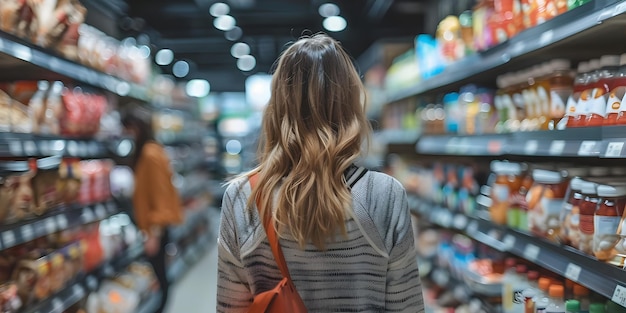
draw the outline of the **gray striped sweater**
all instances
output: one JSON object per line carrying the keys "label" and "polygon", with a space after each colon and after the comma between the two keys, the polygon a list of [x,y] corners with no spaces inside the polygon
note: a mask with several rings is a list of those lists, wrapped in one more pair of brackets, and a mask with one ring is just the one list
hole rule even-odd
{"label": "gray striped sweater", "polygon": [[[327,251],[319,251],[312,244],[301,250],[296,242],[289,238],[281,238],[281,244],[293,281],[309,312],[424,312],[422,292],[417,265],[413,234],[405,190],[396,180],[385,174],[370,171],[352,187],[353,208],[346,220],[347,237],[339,236],[335,242],[327,245]],[[218,246],[218,271],[217,312],[246,312],[254,295],[272,289],[282,278],[273,256],[257,211],[245,209],[251,191],[246,179],[242,178],[230,184],[224,196]]]}

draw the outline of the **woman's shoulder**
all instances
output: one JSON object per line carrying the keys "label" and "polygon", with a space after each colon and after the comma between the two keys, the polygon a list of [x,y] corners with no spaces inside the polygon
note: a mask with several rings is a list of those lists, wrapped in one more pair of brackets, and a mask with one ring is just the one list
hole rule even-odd
{"label": "woman's shoulder", "polygon": [[401,192],[400,193],[404,192],[404,188],[398,180],[391,176],[385,173],[370,170],[367,174],[367,179],[369,186],[373,187],[370,192],[377,193],[387,193],[391,191],[395,193]]}

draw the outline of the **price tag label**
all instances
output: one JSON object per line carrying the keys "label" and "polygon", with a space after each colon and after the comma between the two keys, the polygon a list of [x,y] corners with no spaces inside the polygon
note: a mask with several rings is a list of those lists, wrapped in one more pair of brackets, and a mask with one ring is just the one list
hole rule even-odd
{"label": "price tag label", "polygon": [[33,141],[27,141],[25,142],[24,143],[24,152],[29,156],[35,156],[37,153],[37,146],[35,142]]}
{"label": "price tag label", "polygon": [[69,228],[68,227],[68,220],[65,214],[59,214],[57,217],[57,223],[58,229],[62,229],[61,230]]}
{"label": "price tag label", "polygon": [[566,144],[565,141],[561,140],[556,140],[552,142],[550,146],[549,153],[551,155],[560,155],[562,154]]}
{"label": "price tag label", "polygon": [[525,47],[525,43],[523,41],[519,41],[515,43],[511,49],[513,50],[511,50],[514,54],[519,55],[523,53]]}
{"label": "price tag label", "polygon": [[51,302],[54,312],[62,312],[64,308],[64,303],[60,298],[54,297]]}
{"label": "price tag label", "polygon": [[87,157],[88,155],[88,147],[86,142],[82,141],[80,141],[78,147],[78,152],[80,156]]}
{"label": "price tag label", "polygon": [[472,234],[476,233],[478,230],[478,222],[474,220],[475,221],[470,222],[468,226],[467,227],[466,232],[471,235]]}
{"label": "price tag label", "polygon": [[530,261],[534,261],[533,262],[537,259],[540,252],[540,248],[535,245],[531,244],[528,244],[525,248],[524,252],[523,253],[524,258],[525,258]]}
{"label": "price tag label", "polygon": [[78,154],[78,143],[75,141],[69,141],[67,144],[67,152],[68,152],[70,156],[77,156]]}
{"label": "price tag label", "polygon": [[580,146],[578,153],[579,156],[591,156],[595,154],[596,141],[583,141]]}
{"label": "price tag label", "polygon": [[5,248],[7,248],[12,247],[16,245],[16,237],[14,232],[10,230],[9,230],[2,233],[2,240]]}
{"label": "price tag label", "polygon": [[451,212],[448,211],[444,209],[444,210],[441,211],[441,215],[439,220],[442,227],[446,228],[450,228],[452,221],[453,218]]}
{"label": "price tag label", "polygon": [[23,156],[24,154],[22,144],[23,143],[19,140],[10,140],[9,143],[9,149],[10,153],[14,156]]}
{"label": "price tag label", "polygon": [[625,142],[612,142],[608,144],[605,154],[605,157],[611,157],[615,158],[616,157],[620,157],[623,149],[624,143]]}
{"label": "price tag label", "polygon": [[500,154],[502,150],[502,142],[501,142],[497,140],[492,140],[488,142],[488,146],[487,146],[489,154],[495,155]]}
{"label": "price tag label", "polygon": [[21,233],[23,240],[28,241],[30,241],[34,239],[35,235],[34,229],[32,225],[28,224],[21,226]]}
{"label": "price tag label", "polygon": [[103,219],[107,217],[107,212],[105,206],[102,204],[98,204],[95,208],[95,213],[98,219]]}
{"label": "price tag label", "polygon": [[551,43],[554,37],[554,32],[553,30],[550,30],[543,32],[542,35],[541,34],[539,41],[542,46]]}
{"label": "price tag label", "polygon": [[506,250],[510,250],[515,246],[516,238],[512,235],[511,234],[507,234],[504,238],[503,241],[504,247]]}
{"label": "price tag label", "polygon": [[54,218],[50,217],[45,220],[44,223],[46,231],[49,234],[51,234],[57,231],[57,226],[56,222]]}
{"label": "price tag label", "polygon": [[86,286],[92,291],[96,290],[98,287],[98,279],[91,275],[89,275],[86,279]]}
{"label": "price tag label", "polygon": [[622,306],[626,307],[626,288],[620,285],[616,285],[614,292],[614,293],[611,300],[616,303]]}
{"label": "price tag label", "polygon": [[463,229],[467,226],[468,220],[466,216],[459,214],[454,217],[453,224],[454,228],[459,229],[459,230]]}
{"label": "price tag label", "polygon": [[575,282],[578,282],[580,275],[581,271],[581,267],[575,264],[571,263],[569,263],[566,268],[565,275],[565,277]]}
{"label": "price tag label", "polygon": [[89,223],[94,221],[95,220],[95,216],[94,213],[91,208],[87,207],[83,209],[82,217],[83,223]]}
{"label": "price tag label", "polygon": [[19,44],[15,44],[13,47],[13,55],[17,58],[29,62],[32,60],[32,51],[29,47]]}
{"label": "price tag label", "polygon": [[533,155],[537,152],[538,148],[539,145],[537,140],[531,140],[527,141],[525,146],[524,151],[526,155]]}
{"label": "price tag label", "polygon": [[41,155],[52,155],[51,148],[50,148],[51,146],[50,141],[46,140],[41,140],[37,143],[39,143],[39,150]]}

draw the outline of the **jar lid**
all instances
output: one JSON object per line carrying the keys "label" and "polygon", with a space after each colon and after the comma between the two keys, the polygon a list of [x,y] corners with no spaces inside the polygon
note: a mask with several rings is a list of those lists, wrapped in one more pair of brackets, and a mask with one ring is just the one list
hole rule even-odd
{"label": "jar lid", "polygon": [[559,284],[554,284],[549,287],[549,296],[555,298],[563,298],[564,296],[564,286]]}
{"label": "jar lid", "polygon": [[582,190],[583,183],[585,183],[586,182],[582,179],[578,177],[574,177],[570,182],[570,188],[571,190],[580,191]]}
{"label": "jar lid", "polygon": [[581,74],[589,72],[589,62],[581,62],[578,64],[577,71],[580,75]]}
{"label": "jar lid", "polygon": [[553,72],[554,71],[569,70],[571,67],[571,61],[566,59],[554,59],[550,61],[550,66]]}
{"label": "jar lid", "polygon": [[566,303],[565,308],[567,312],[578,312],[581,310],[581,306],[580,301],[576,300],[568,300]]}
{"label": "jar lid", "polygon": [[533,171],[533,180],[537,182],[537,183],[556,184],[562,182],[564,179],[561,173],[547,170],[540,169],[536,169],[534,170]]}
{"label": "jar lid", "polygon": [[626,196],[626,185],[606,185],[602,184],[597,187],[597,192],[598,196],[605,197],[617,197]]}
{"label": "jar lid", "polygon": [[626,53],[625,53],[621,55],[620,58],[620,66],[626,65]]}
{"label": "jar lid", "polygon": [[567,168],[565,171],[568,177],[572,178],[577,177],[582,177],[588,175],[589,171],[589,169],[585,167],[577,167],[579,168],[573,167],[575,168]]}
{"label": "jar lid", "polygon": [[59,167],[62,161],[62,156],[50,156],[52,157],[47,157],[39,159],[36,161],[38,170],[39,169],[45,170],[50,169],[54,169]]}
{"label": "jar lid", "polygon": [[589,61],[588,66],[588,71],[591,72],[595,71],[596,70],[600,69],[601,65],[600,63],[600,59],[593,59]]}
{"label": "jar lid", "polygon": [[603,55],[600,59],[600,67],[604,67],[619,66],[620,62],[620,56],[618,55]]}
{"label": "jar lid", "polygon": [[592,313],[604,313],[605,311],[605,305],[602,303],[592,303],[591,305],[590,303],[589,312]]}
{"label": "jar lid", "polygon": [[522,171],[522,164],[518,163],[514,163],[506,161],[493,161],[491,164],[491,169],[494,173],[502,175],[520,175]]}
{"label": "jar lid", "polygon": [[597,167],[593,167],[589,168],[589,172],[590,176],[597,177],[604,176],[608,176],[609,174],[609,169],[608,167],[604,167],[596,166]]}
{"label": "jar lid", "polygon": [[582,184],[581,191],[582,193],[587,194],[597,194],[597,186],[598,184],[592,182],[584,181]]}
{"label": "jar lid", "polygon": [[21,173],[30,171],[31,169],[28,161],[4,161],[0,162],[0,172],[6,172]]}

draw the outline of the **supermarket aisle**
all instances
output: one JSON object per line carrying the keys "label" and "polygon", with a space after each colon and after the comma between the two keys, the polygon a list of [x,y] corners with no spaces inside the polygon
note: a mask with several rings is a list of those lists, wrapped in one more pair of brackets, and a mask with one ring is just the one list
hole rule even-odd
{"label": "supermarket aisle", "polygon": [[216,304],[217,251],[216,245],[212,245],[205,256],[192,268],[174,285],[168,308],[168,313],[210,313],[215,312]]}

